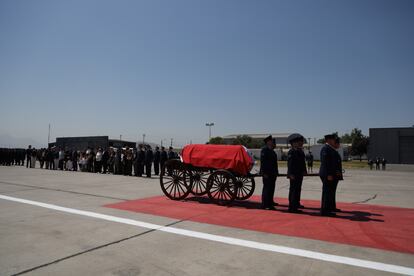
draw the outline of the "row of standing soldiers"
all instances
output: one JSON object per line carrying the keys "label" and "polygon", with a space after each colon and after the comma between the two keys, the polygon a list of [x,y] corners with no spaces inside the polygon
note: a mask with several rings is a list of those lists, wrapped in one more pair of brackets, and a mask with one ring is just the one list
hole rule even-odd
{"label": "row of standing soldiers", "polygon": [[133,149],[127,148],[121,152],[118,148],[114,156],[114,174],[132,175],[140,177],[145,174],[147,177],[151,177],[152,171],[153,166],[155,175],[159,175],[162,170],[166,161],[171,159],[175,159],[179,158],[177,153],[173,151],[172,147],[169,148],[168,153],[163,146],[161,149],[157,146],[154,152],[149,145],[145,146],[143,145],[139,145],[138,149]]}
{"label": "row of standing soldiers", "polygon": [[25,149],[17,148],[0,148],[0,165],[5,166],[10,166],[14,165],[23,166],[26,154],[26,153]]}
{"label": "row of standing soldiers", "polygon": [[[326,144],[322,147],[320,155],[321,165],[320,164],[319,176],[322,182],[321,216],[334,216],[336,212],[342,211],[336,207],[336,192],[339,180],[343,180],[342,161],[340,156],[337,150],[340,146],[340,138],[335,134],[325,135]],[[289,192],[289,212],[295,213],[299,213],[304,206],[300,203],[303,178],[307,175],[306,162],[307,161],[303,149],[303,145],[305,140],[303,136],[299,134],[294,134],[288,137],[291,148],[288,153],[288,164],[287,177],[290,181]],[[266,145],[262,148],[261,155],[261,165],[260,172],[263,178],[262,204],[262,208],[268,210],[274,210],[278,203],[274,201],[274,195],[277,176],[279,176],[277,155],[275,151],[275,142],[271,135],[264,139]]]}

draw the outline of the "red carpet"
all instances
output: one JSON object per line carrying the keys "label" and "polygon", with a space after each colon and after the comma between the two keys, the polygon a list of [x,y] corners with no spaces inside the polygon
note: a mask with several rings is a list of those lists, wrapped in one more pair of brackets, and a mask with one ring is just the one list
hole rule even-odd
{"label": "red carpet", "polygon": [[178,219],[256,231],[311,239],[393,251],[414,254],[414,209],[402,208],[374,205],[343,203],[338,203],[338,207],[344,211],[334,218],[318,216],[320,201],[302,200],[302,204],[305,204],[304,214],[295,214],[287,213],[286,199],[276,200],[283,205],[277,207],[278,211],[267,211],[258,209],[260,205],[258,197],[252,197],[251,201],[237,202],[231,207],[219,206],[211,203],[205,198],[189,198],[184,201],[173,201],[164,196],[159,196],[150,198],[141,199],[106,205],[107,207]]}

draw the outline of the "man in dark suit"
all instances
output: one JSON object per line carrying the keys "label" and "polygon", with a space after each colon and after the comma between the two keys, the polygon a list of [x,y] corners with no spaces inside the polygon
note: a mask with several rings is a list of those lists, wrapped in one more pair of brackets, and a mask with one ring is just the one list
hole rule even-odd
{"label": "man in dark suit", "polygon": [[334,134],[325,135],[325,140],[326,144],[322,148],[320,154],[320,168],[319,175],[322,181],[323,185],[322,191],[321,210],[321,216],[334,216],[332,208],[333,197],[335,182],[337,179],[337,173],[339,169],[337,159],[337,152],[335,148],[335,141],[338,135]]}
{"label": "man in dark suit", "polygon": [[380,170],[380,165],[381,161],[379,157],[377,157],[375,161],[376,166],[376,170]]}
{"label": "man in dark suit", "polygon": [[148,145],[146,148],[145,157],[145,168],[146,176],[150,178],[151,177],[151,173],[153,160],[153,152],[151,146]]}
{"label": "man in dark suit", "polygon": [[137,163],[138,153],[137,148],[133,148],[133,162],[134,176],[138,176],[138,161]]}
{"label": "man in dark suit", "polygon": [[31,161],[32,151],[32,147],[33,146],[29,145],[27,150],[26,151],[26,168],[32,167],[31,166]]}
{"label": "man in dark suit", "polygon": [[275,148],[275,142],[272,137],[273,136],[269,136],[264,139],[265,145],[261,151],[261,159],[260,173],[262,176],[263,181],[262,200],[262,208],[268,210],[275,210],[274,205],[278,205],[273,202],[276,180],[278,173],[278,164],[277,155],[274,150]]}
{"label": "man in dark suit", "polygon": [[137,176],[141,177],[144,172],[145,157],[145,153],[144,148],[142,144],[140,144],[138,148],[137,157]]}
{"label": "man in dark suit", "polygon": [[161,173],[163,173],[164,167],[165,162],[168,160],[168,155],[165,149],[165,147],[161,147],[160,157],[160,161]]}
{"label": "man in dark suit", "polygon": [[76,149],[74,150],[73,150],[71,158],[72,160],[73,167],[73,171],[77,171],[78,169],[78,161],[79,155]]}
{"label": "man in dark suit", "polygon": [[102,154],[102,160],[103,174],[106,174],[108,169],[109,157],[109,152],[107,148],[105,149],[104,150]]}
{"label": "man in dark suit", "polygon": [[119,174],[123,174],[122,159],[122,148],[120,147],[118,148],[116,148],[116,150],[114,158],[114,174],[119,175]]}
{"label": "man in dark suit", "polygon": [[300,204],[300,200],[303,178],[307,173],[305,159],[305,155],[303,151],[304,137],[296,137],[289,141],[292,147],[288,153],[288,166],[287,177],[290,181],[289,196],[289,212],[295,213],[299,212],[298,208],[303,208],[303,205]]}
{"label": "man in dark suit", "polygon": [[154,171],[155,175],[159,175],[160,165],[160,160],[161,154],[159,150],[159,148],[160,147],[156,146],[154,154]]}

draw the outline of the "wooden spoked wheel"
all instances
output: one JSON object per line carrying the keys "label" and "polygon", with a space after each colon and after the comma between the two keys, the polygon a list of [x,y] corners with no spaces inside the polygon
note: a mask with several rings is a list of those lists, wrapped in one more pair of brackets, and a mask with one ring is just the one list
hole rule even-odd
{"label": "wooden spoked wheel", "polygon": [[205,195],[207,192],[207,185],[208,179],[210,175],[210,171],[195,170],[191,170],[190,173],[189,180],[190,178],[191,193],[195,195],[200,196]]}
{"label": "wooden spoked wheel", "polygon": [[216,170],[209,176],[208,180],[207,193],[209,198],[214,202],[221,205],[227,205],[231,203],[235,199],[236,195],[236,188],[235,184],[236,180],[234,176],[230,172],[226,170]]}
{"label": "wooden spoked wheel", "polygon": [[240,177],[236,177],[236,181],[235,185],[237,189],[236,192],[236,199],[239,200],[245,200],[249,198],[253,195],[255,188],[255,181],[253,177],[249,177],[239,176]]}
{"label": "wooden spoked wheel", "polygon": [[184,168],[179,160],[171,160],[166,162],[164,167],[163,172],[160,177],[160,182],[161,188],[165,195],[169,198],[175,200],[179,200],[183,199],[187,197],[191,190],[191,186],[189,184],[187,171]]}

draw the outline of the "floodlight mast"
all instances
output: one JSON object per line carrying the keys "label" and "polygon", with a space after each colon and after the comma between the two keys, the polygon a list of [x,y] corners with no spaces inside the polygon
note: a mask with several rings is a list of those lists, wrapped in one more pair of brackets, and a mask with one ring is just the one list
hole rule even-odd
{"label": "floodlight mast", "polygon": [[208,127],[209,127],[209,142],[211,138],[211,127],[214,126],[214,123],[212,122],[204,124]]}

